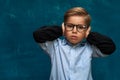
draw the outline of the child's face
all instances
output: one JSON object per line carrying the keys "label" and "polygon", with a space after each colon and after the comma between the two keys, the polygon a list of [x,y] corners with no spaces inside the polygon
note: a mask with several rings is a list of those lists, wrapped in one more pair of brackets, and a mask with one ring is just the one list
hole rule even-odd
{"label": "child's face", "polygon": [[[64,34],[66,38],[70,43],[74,45],[82,41],[82,39],[86,37],[87,29],[83,29],[83,28],[81,28],[81,26],[76,26],[76,25],[82,25],[82,27],[84,27],[84,25],[87,25],[85,24],[85,20],[84,17],[81,16],[71,16],[71,17],[70,16],[66,23],[64,23],[65,25],[64,25],[64,28],[65,28]],[[70,30],[70,29],[73,26],[73,29]],[[74,26],[73,25],[74,25]]]}

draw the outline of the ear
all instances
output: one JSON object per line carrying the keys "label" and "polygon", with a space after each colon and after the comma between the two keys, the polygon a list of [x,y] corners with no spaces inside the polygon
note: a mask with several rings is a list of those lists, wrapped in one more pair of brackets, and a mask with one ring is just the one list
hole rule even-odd
{"label": "ear", "polygon": [[90,25],[86,32],[85,38],[87,38],[91,30],[91,26]]}
{"label": "ear", "polygon": [[62,26],[63,36],[65,31],[64,23],[63,21]]}

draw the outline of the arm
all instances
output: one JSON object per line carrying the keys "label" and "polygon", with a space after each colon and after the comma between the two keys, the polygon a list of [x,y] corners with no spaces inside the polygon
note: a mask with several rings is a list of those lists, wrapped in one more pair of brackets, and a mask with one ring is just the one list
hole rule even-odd
{"label": "arm", "polygon": [[113,40],[108,37],[100,34],[96,32],[90,32],[89,36],[88,34],[87,40],[90,44],[95,46],[104,54],[108,55],[114,52],[116,48],[116,47],[113,41],[111,41]]}
{"label": "arm", "polygon": [[41,43],[43,43],[47,41],[52,41],[56,39],[61,36],[62,36],[62,28],[59,26],[44,26],[39,29],[33,32],[33,36],[36,42]]}

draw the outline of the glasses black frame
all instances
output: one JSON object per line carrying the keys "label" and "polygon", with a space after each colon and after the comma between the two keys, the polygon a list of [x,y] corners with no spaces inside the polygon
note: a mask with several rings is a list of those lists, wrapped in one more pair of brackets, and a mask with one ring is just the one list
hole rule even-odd
{"label": "glasses black frame", "polygon": [[[78,32],[82,32],[88,29],[89,28],[85,25],[79,24],[76,25],[71,23],[64,23],[64,25],[67,31],[72,31],[74,28],[75,26]],[[72,29],[67,29],[70,28]]]}

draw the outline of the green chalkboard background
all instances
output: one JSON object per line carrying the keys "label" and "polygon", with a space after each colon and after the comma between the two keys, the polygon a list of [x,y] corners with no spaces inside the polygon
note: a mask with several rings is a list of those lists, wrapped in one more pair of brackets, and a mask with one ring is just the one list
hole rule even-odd
{"label": "green chalkboard background", "polygon": [[77,6],[80,6],[86,8],[92,17],[92,22],[91,26],[93,31],[96,31],[106,35],[112,38],[115,43],[117,47],[116,51],[111,55],[109,57],[103,58],[94,58],[92,61],[92,71],[94,80],[120,80],[120,29],[119,31],[120,23],[120,1],[118,0],[0,0],[0,80],[48,80],[49,78],[50,72],[50,68],[51,66],[49,56],[43,52],[41,48],[35,42],[32,35],[32,32],[38,28],[44,25],[51,25],[55,24],[60,25],[62,24],[64,12],[70,8]]}

